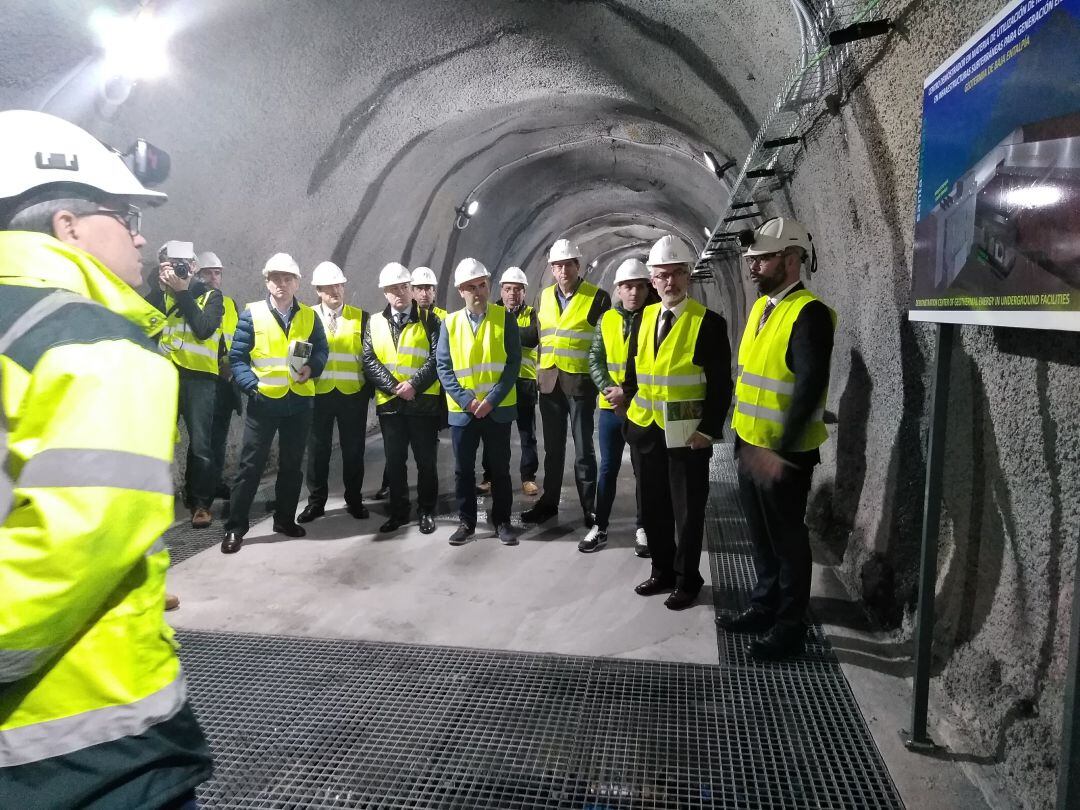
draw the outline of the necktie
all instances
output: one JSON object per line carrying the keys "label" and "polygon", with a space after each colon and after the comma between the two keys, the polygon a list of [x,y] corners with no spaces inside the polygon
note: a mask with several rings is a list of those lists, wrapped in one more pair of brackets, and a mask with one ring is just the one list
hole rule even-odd
{"label": "necktie", "polygon": [[657,340],[657,351],[671,330],[674,320],[674,313],[670,310],[665,310],[661,316],[661,325]]}
{"label": "necktie", "polygon": [[330,313],[328,328],[331,335],[336,335],[338,316],[334,311]]}
{"label": "necktie", "polygon": [[395,314],[395,318],[396,324],[399,329],[403,329],[407,315],[406,313],[399,312]]}
{"label": "necktie", "polygon": [[772,311],[775,309],[775,304],[772,299],[769,299],[762,313],[762,315],[757,328],[757,333],[760,333]]}

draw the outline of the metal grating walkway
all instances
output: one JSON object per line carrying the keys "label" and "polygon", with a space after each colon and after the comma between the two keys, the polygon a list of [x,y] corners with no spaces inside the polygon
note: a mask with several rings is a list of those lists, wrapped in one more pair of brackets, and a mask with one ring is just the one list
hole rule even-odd
{"label": "metal grating walkway", "polygon": [[[719,633],[719,667],[413,645],[198,632],[179,633],[192,702],[210,740],[216,760],[216,776],[199,790],[206,808],[641,808],[892,808],[903,807],[841,671],[817,627],[806,655],[788,664],[760,665],[745,660],[739,640]],[[739,610],[751,581],[748,540],[735,495],[730,447],[720,447],[714,460],[708,535],[717,610]]]}

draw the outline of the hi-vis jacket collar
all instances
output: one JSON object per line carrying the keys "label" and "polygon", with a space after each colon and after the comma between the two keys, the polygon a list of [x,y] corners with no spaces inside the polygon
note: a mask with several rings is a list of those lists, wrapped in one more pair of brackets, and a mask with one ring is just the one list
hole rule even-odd
{"label": "hi-vis jacket collar", "polygon": [[0,233],[0,284],[40,287],[54,287],[70,291],[95,301],[132,322],[151,337],[164,327],[165,317],[115,274],[87,252],[64,243],[49,235],[33,232],[8,231]]}

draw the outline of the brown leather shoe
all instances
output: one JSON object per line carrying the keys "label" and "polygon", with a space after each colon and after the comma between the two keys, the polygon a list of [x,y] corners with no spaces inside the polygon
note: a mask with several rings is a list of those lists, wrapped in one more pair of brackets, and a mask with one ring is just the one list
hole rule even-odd
{"label": "brown leather shoe", "polygon": [[199,507],[193,511],[191,522],[192,527],[197,528],[208,528],[212,523],[213,519],[212,514],[208,509]]}
{"label": "brown leather shoe", "polygon": [[639,584],[635,588],[636,593],[643,596],[652,596],[675,588],[675,580],[651,576],[650,578]]}
{"label": "brown leather shoe", "polygon": [[165,598],[165,604],[164,609],[167,611],[171,611],[177,609],[180,605],[179,597],[173,594],[166,593]]}
{"label": "brown leather shoe", "polygon": [[522,493],[528,496],[537,496],[539,493],[539,488],[535,481],[524,481],[522,484]]}

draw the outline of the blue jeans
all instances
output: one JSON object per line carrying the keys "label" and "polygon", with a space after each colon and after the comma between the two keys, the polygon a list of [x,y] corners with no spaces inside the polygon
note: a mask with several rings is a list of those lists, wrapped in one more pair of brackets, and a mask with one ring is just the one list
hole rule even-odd
{"label": "blue jeans", "polygon": [[[615,497],[618,477],[621,468],[622,458],[626,443],[623,433],[624,418],[612,410],[600,408],[598,422],[600,462],[596,493],[596,525],[601,530],[606,531]],[[642,527],[640,504],[636,503],[636,528]]]}

